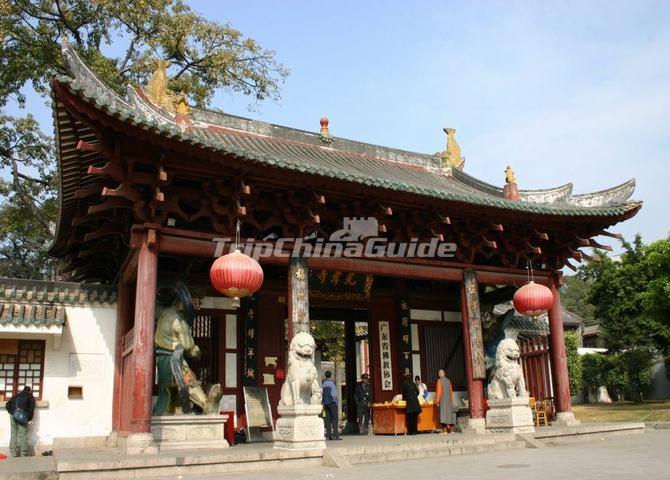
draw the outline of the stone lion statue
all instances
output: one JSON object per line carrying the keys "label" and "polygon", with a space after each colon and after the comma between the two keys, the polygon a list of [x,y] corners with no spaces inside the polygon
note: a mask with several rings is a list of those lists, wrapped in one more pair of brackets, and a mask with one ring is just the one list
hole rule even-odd
{"label": "stone lion statue", "polygon": [[286,379],[281,389],[281,394],[280,405],[287,406],[309,404],[321,404],[321,388],[318,381],[318,374],[314,362],[314,358],[316,347],[315,339],[308,332],[300,332],[295,335],[290,344],[288,356],[288,366]]}
{"label": "stone lion statue", "polygon": [[494,368],[491,375],[488,387],[488,395],[489,399],[502,399],[529,396],[527,392],[522,368],[519,362],[520,354],[520,350],[515,340],[509,338],[501,340],[497,348]]}

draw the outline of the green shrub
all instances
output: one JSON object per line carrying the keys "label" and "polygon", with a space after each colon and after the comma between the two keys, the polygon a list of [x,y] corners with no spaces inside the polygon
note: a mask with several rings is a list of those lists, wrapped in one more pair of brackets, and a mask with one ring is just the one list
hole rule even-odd
{"label": "green shrub", "polygon": [[567,357],[568,369],[571,395],[577,395],[582,391],[583,379],[583,370],[582,359],[578,352],[578,336],[573,332],[565,332],[565,342]]}

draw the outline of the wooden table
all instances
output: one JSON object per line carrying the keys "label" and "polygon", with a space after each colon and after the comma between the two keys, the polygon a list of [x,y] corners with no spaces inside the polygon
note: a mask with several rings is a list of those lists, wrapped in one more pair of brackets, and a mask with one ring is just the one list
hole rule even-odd
{"label": "wooden table", "polygon": [[[373,430],[373,434],[391,434],[395,435],[407,433],[406,424],[406,407],[394,405],[383,405],[379,406],[372,406]],[[439,414],[437,405],[422,405],[422,411],[419,415],[417,427],[418,431],[422,432],[433,431],[437,429],[437,422]]]}

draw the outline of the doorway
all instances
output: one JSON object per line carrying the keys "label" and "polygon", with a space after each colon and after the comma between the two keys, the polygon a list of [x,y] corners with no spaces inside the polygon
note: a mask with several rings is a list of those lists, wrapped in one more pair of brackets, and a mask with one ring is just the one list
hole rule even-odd
{"label": "doorway", "polygon": [[370,369],[368,318],[368,309],[361,309],[322,307],[310,307],[310,330],[317,344],[316,365],[322,380],[326,371],[331,371],[333,379],[338,387],[338,398],[340,417],[340,425],[345,433],[357,433],[356,407],[354,400],[354,390],[360,376],[364,373],[369,373]]}

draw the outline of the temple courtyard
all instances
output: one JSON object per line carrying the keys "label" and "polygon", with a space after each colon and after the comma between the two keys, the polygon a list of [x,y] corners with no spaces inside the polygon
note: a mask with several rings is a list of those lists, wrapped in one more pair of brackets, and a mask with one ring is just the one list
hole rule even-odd
{"label": "temple courtyard", "polygon": [[[594,440],[540,449],[529,448],[441,458],[405,461],[381,464],[358,465],[343,469],[318,467],[297,471],[272,472],[273,480],[332,479],[340,480],[370,478],[390,480],[412,478],[456,478],[460,480],[535,479],[549,480],[574,478],[615,480],[619,479],[668,478],[668,450],[670,446],[670,429],[658,429],[641,434]],[[268,479],[268,471],[243,475],[246,480]],[[221,476],[185,476],[181,480],[210,480]],[[222,478],[242,478],[242,475],[231,474]]]}
{"label": "temple courtyard", "polygon": [[541,427],[533,434],[422,434],[415,436],[344,436],[342,441],[329,443],[326,451],[290,451],[273,449],[270,442],[244,444],[224,449],[180,450],[151,455],[128,455],[116,448],[84,447],[55,450],[53,456],[7,459],[0,462],[0,479],[74,480],[79,479],[127,479],[131,478],[197,480],[224,478],[266,479],[271,475],[275,479],[340,479],[369,478],[400,479],[420,472],[421,477],[438,478],[458,471],[458,478],[519,479],[608,478],[665,478],[667,471],[667,452],[670,445],[670,423],[613,423],[584,423],[577,427]]}

